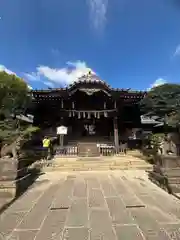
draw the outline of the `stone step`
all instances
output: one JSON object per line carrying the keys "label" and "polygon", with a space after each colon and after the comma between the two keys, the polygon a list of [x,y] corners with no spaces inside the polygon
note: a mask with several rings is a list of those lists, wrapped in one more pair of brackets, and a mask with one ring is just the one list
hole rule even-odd
{"label": "stone step", "polygon": [[75,167],[71,166],[72,167],[45,167],[41,170],[44,172],[58,171],[62,172],[77,171],[103,171],[120,170],[144,170],[148,171],[152,169],[151,166],[131,166],[133,167],[126,166],[128,167],[124,166],[118,166],[112,167],[114,166],[110,167],[106,166],[102,167],[86,167],[88,166],[80,167]]}
{"label": "stone step", "polygon": [[77,165],[88,164],[105,165],[130,165],[137,164],[144,165],[150,164],[143,160],[126,159],[114,160],[106,160],[94,158],[88,158],[80,160],[76,159],[66,159],[68,160],[62,159],[56,159],[52,160],[53,164],[60,165],[70,164]]}
{"label": "stone step", "polygon": [[168,183],[171,184],[180,184],[180,176],[178,177],[168,178]]}
{"label": "stone step", "polygon": [[180,184],[169,184],[170,190],[171,188],[172,193],[180,193]]}
{"label": "stone step", "polygon": [[171,177],[180,177],[180,168],[172,168],[170,169],[164,169],[162,170],[163,174],[167,176],[168,178]]}
{"label": "stone step", "polygon": [[0,188],[0,199],[6,199],[8,202],[8,200],[12,200],[16,194],[16,192],[15,188],[5,188],[7,189],[3,188]]}
{"label": "stone step", "polygon": [[78,162],[70,163],[72,162],[66,163],[55,163],[57,162],[51,164],[55,167],[67,167],[71,166],[76,167],[106,167],[104,166],[113,167],[118,167],[123,166],[127,167],[134,166],[151,166],[152,169],[152,165],[149,164],[145,162],[130,163],[130,162],[123,163],[119,162],[121,163],[106,162],[102,163],[96,162]]}
{"label": "stone step", "polygon": [[58,171],[68,171],[72,170],[73,171],[100,170],[108,170],[135,169],[152,170],[153,166],[150,164],[146,162],[141,160],[142,161],[137,161],[133,162],[129,161],[124,162],[118,161],[72,161],[66,162],[68,161],[60,162],[61,161],[55,162],[51,162],[50,167],[45,167],[45,169],[53,170]]}
{"label": "stone step", "polygon": [[152,178],[154,178],[158,181],[162,182],[162,184],[164,180],[165,182],[165,178],[167,183],[167,184],[171,185],[172,183],[172,185],[176,184],[174,185],[179,184],[180,186],[180,176],[178,177],[168,177],[161,174],[155,172],[151,172],[150,174]]}
{"label": "stone step", "polygon": [[98,157],[100,155],[98,151],[98,153],[90,152],[82,152],[77,155],[80,157]]}
{"label": "stone step", "polygon": [[72,158],[59,158],[57,157],[52,160],[49,165],[51,165],[49,167],[45,167],[43,171],[97,171],[95,170],[99,171],[116,170],[140,169],[145,170],[152,170],[153,167],[154,166],[139,158],[127,156],[123,157],[125,156],[113,157],[100,157]]}
{"label": "stone step", "polygon": [[[122,153],[123,154],[113,155],[101,156],[101,155],[97,157],[96,158],[100,160],[100,159],[105,160],[115,160],[124,159],[128,160],[129,159],[133,160],[144,161],[144,160],[145,159],[141,158],[130,156],[128,154],[126,155]],[[90,160],[90,157],[84,157],[82,158],[76,155],[72,156],[74,155],[70,156],[72,155],[67,156],[69,155],[55,155],[54,158],[65,159],[70,159],[74,158],[78,159],[82,159],[82,160],[87,158],[87,159],[89,158]]]}

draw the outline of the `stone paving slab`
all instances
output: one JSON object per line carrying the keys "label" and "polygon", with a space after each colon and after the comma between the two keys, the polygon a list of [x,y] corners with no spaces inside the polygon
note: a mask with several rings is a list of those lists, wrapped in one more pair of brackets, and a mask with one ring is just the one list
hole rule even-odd
{"label": "stone paving slab", "polygon": [[63,209],[61,210],[55,210],[49,211],[49,213],[44,221],[43,223],[42,221],[42,225],[38,233],[37,234],[36,240],[50,239],[57,236],[61,235],[63,232],[65,224],[67,213],[68,210]]}
{"label": "stone paving slab", "polygon": [[109,215],[108,210],[98,209],[92,209],[90,213],[90,239],[93,240],[99,239],[110,240],[108,239],[115,240],[116,238],[116,237],[114,229],[111,223],[111,219]]}
{"label": "stone paving slab", "polygon": [[38,232],[37,230],[29,230],[27,231],[14,231],[10,239],[15,240],[34,240]]}
{"label": "stone paving slab", "polygon": [[131,208],[130,213],[139,227],[142,231],[143,235],[144,235],[145,239],[150,240],[168,240],[170,239],[168,236],[161,228],[158,224],[158,222],[153,218],[151,216],[147,209],[143,208],[139,209],[132,209]]}
{"label": "stone paving slab", "polygon": [[86,177],[85,175],[85,180],[87,184],[87,186],[91,189],[92,188],[93,189],[100,188],[100,186],[99,181],[98,181],[96,176],[93,174],[94,175],[92,178],[91,174],[89,177],[89,173]]}
{"label": "stone paving slab", "polygon": [[105,208],[105,199],[101,190],[99,189],[89,189],[89,194],[88,203],[90,208]]}
{"label": "stone paving slab", "polygon": [[180,224],[167,224],[162,226],[165,230],[170,238],[171,239],[175,240],[179,240],[180,238]]}
{"label": "stone paving slab", "polygon": [[33,205],[38,199],[42,194],[42,192],[40,191],[31,191],[27,192],[27,193],[23,195],[23,205],[22,202],[22,198],[20,198],[14,202],[11,206],[11,211],[13,210],[15,212],[26,212],[30,210],[33,206]]}
{"label": "stone paving slab", "polygon": [[118,240],[123,240],[121,239],[127,240],[125,239],[130,240],[144,240],[143,235],[139,228],[137,227],[139,226],[134,225],[134,226],[129,225],[126,225],[122,226],[116,226],[115,229],[117,237]]}
{"label": "stone paving slab", "polygon": [[55,172],[46,174],[39,178],[30,190],[29,190],[0,215],[0,239],[21,240],[21,239],[36,240],[48,240],[52,239],[57,240],[100,240],[117,240],[121,239],[134,240],[180,240],[180,200],[178,200],[153,184],[149,181],[146,173],[140,170],[134,171],[118,171],[114,172],[110,171],[102,172],[64,173]]}
{"label": "stone paving slab", "polygon": [[62,208],[66,209],[70,208],[70,207],[72,203],[73,192],[74,186],[74,179],[67,179],[58,187],[57,188],[56,196],[53,202],[51,207],[54,208],[59,209],[57,208]]}
{"label": "stone paving slab", "polygon": [[[164,215],[164,220],[161,221],[166,221],[165,218],[171,218],[171,220],[174,219],[174,222],[179,221],[180,216],[180,212],[179,205],[180,201],[176,198],[173,196],[168,194],[164,191],[161,189],[157,187],[146,178],[137,177],[137,176],[133,178],[126,171],[126,179],[127,177],[126,183],[124,180],[124,185],[128,186],[131,191],[133,191],[144,204],[152,209],[151,213],[156,216],[160,221],[160,218],[163,218],[162,215]],[[156,214],[155,212],[159,211],[159,214]]]}
{"label": "stone paving slab", "polygon": [[58,187],[58,185],[52,185],[41,197],[39,200],[32,209],[28,212],[26,216],[18,226],[18,229],[31,229],[39,229],[41,226],[42,222],[48,213],[49,208],[51,205],[56,192]]}
{"label": "stone paving slab", "polygon": [[78,178],[74,186],[73,196],[77,198],[86,198],[87,196],[87,185],[84,179],[80,178]]}
{"label": "stone paving slab", "polygon": [[106,199],[108,206],[111,218],[114,225],[119,224],[129,224],[134,223],[134,220],[130,214],[127,210],[125,206],[120,197],[114,197],[110,198],[106,198]]}
{"label": "stone paving slab", "polygon": [[24,217],[25,217],[26,212],[13,212],[9,213],[3,216],[1,214],[0,225],[0,233],[6,236],[7,235],[8,235],[13,231],[23,218]]}
{"label": "stone paving slab", "polygon": [[63,239],[61,240],[76,240],[74,239],[81,240],[89,240],[89,232],[88,228],[66,228],[63,235]]}
{"label": "stone paving slab", "polygon": [[71,207],[68,215],[67,218],[66,226],[69,227],[87,227],[88,223],[88,210],[87,199],[77,199],[72,202],[72,206]]}
{"label": "stone paving slab", "polygon": [[114,197],[118,195],[116,190],[115,189],[115,188],[112,184],[110,180],[109,178],[108,180],[107,176],[105,179],[101,179],[101,177],[99,181],[100,181],[102,190],[105,197]]}

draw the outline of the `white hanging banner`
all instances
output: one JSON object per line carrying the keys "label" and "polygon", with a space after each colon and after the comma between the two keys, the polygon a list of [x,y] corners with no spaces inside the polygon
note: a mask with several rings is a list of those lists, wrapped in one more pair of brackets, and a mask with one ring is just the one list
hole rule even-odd
{"label": "white hanging banner", "polygon": [[67,135],[68,128],[65,126],[60,126],[58,127],[57,128],[57,134],[60,135]]}

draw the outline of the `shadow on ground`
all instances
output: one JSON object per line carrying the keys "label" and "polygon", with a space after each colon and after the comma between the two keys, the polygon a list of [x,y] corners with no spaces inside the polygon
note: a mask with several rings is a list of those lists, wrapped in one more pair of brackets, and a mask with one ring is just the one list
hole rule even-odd
{"label": "shadow on ground", "polygon": [[0,214],[1,214],[13,203],[19,198],[31,187],[33,187],[33,185],[36,181],[39,176],[43,174],[40,167],[35,167],[28,169],[28,166],[25,167],[26,171],[21,171],[21,163],[19,163],[18,166],[17,176],[14,182],[15,182],[15,196],[13,199],[9,199],[8,203],[6,203],[1,207],[0,208]]}

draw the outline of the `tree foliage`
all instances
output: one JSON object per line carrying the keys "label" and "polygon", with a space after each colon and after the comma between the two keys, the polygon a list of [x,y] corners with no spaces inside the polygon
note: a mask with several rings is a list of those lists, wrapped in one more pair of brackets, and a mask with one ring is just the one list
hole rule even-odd
{"label": "tree foliage", "polygon": [[166,119],[167,123],[173,127],[178,125],[180,120],[180,84],[163,84],[165,85],[158,86],[151,89],[147,94],[145,98],[141,101],[140,106],[143,113],[144,114],[148,114],[152,116],[157,116],[163,119]]}
{"label": "tree foliage", "polygon": [[165,134],[163,133],[157,133],[155,134],[151,134],[150,137],[150,141],[151,145],[153,148],[154,149],[157,151],[165,137]]}
{"label": "tree foliage", "polygon": [[5,72],[0,72],[0,141],[3,142],[9,143],[13,141],[27,128],[27,124],[22,124],[20,127],[18,124],[18,120],[14,118],[14,120],[11,116],[12,114],[16,115],[17,114],[23,113],[26,109],[31,100],[30,95],[29,97],[28,87],[26,83],[20,78],[14,75],[10,75]]}
{"label": "tree foliage", "polygon": [[24,80],[14,75],[10,75],[5,72],[0,72],[0,113],[6,116],[9,116],[10,114],[18,112],[22,112],[26,107],[30,100],[30,96],[28,94],[28,87]]}

